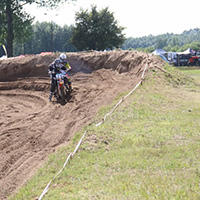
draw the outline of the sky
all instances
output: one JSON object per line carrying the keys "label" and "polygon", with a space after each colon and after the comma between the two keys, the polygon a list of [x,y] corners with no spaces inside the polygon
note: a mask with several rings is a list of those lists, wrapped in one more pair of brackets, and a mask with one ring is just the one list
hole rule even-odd
{"label": "sky", "polygon": [[114,12],[114,16],[117,21],[119,26],[125,27],[124,33],[126,37],[138,37],[147,36],[151,34],[155,36],[160,34],[171,33],[179,34],[186,30],[189,30],[195,28],[200,28],[200,18],[199,16],[200,0],[157,0],[124,0],[120,1],[116,0],[78,0],[75,2],[70,1],[61,6],[57,10],[49,11],[44,8],[38,8],[36,5],[26,6],[26,11],[33,16],[35,16],[35,21],[41,22],[46,21],[48,22],[53,21],[61,26],[66,25],[70,26],[75,24],[75,13],[81,10],[81,8],[85,10],[87,9],[90,10],[92,5],[96,5],[98,10],[108,7],[110,12]]}

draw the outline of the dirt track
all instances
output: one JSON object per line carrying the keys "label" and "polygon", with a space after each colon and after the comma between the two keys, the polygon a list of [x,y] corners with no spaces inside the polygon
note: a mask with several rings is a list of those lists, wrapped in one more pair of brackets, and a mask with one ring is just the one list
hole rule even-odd
{"label": "dirt track", "polygon": [[[70,54],[68,56],[72,69],[70,73],[74,89],[73,96],[67,104],[63,105],[59,104],[55,99],[50,103],[48,99],[50,80],[47,76],[47,70],[48,66],[57,55],[32,56],[21,58],[9,59],[5,61],[0,61],[0,144],[0,199],[5,199],[7,195],[11,194],[24,184],[35,172],[43,163],[47,156],[52,152],[60,145],[70,140],[74,133],[90,122],[100,107],[111,102],[115,96],[121,92],[128,91],[140,80],[141,73],[147,61],[146,54],[141,54],[134,52],[121,51],[119,52],[98,52]],[[148,61],[149,66],[160,65],[163,63],[155,57],[151,57]]]}

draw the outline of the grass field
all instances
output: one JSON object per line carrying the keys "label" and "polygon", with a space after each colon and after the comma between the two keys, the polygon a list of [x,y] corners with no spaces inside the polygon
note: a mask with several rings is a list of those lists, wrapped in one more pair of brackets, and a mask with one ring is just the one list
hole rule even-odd
{"label": "grass field", "polygon": [[[67,146],[60,149],[54,154],[50,156],[48,162],[26,186],[22,188],[16,196],[10,199],[20,200],[25,199],[37,199],[40,195],[48,183],[62,167],[69,153],[73,151],[86,128],[88,131],[78,152],[62,172],[52,183],[47,194],[43,199],[53,200],[80,199],[111,199],[133,200],[150,199],[190,199],[195,200],[200,199],[200,88],[194,81],[179,73],[176,69],[169,67],[164,67],[172,75],[165,75],[159,71],[153,70],[151,71],[145,81],[133,94],[120,105],[112,115],[108,117],[104,124],[98,127],[96,125],[104,115],[110,111],[113,107],[126,93],[122,94],[116,98],[112,105],[101,108],[98,115],[90,125],[75,135],[74,139]],[[199,81],[200,79],[200,70],[193,71],[182,69],[180,70]]]}
{"label": "grass field", "polygon": [[187,75],[193,78],[200,84],[200,74],[199,76],[200,72],[200,67],[178,67],[178,69],[185,73]]}

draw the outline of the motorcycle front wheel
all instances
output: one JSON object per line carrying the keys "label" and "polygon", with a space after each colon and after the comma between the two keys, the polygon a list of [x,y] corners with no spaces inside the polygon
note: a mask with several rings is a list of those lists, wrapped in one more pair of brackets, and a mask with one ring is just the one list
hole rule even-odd
{"label": "motorcycle front wheel", "polygon": [[65,103],[65,94],[64,87],[61,87],[60,90],[61,101],[64,103]]}

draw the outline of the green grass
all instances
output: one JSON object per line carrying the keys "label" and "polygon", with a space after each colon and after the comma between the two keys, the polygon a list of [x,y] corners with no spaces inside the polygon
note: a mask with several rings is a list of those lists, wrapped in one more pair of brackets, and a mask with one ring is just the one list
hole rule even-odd
{"label": "green grass", "polygon": [[187,75],[195,79],[198,84],[200,84],[200,76],[199,75],[200,71],[200,67],[178,67],[178,69],[185,73]]}
{"label": "green grass", "polygon": [[[152,70],[144,84],[138,88],[135,92],[118,107],[112,115],[108,117],[105,123],[98,127],[95,126],[104,115],[111,110],[121,97],[123,95],[118,96],[110,106],[104,107],[99,111],[99,114],[87,128],[88,132],[78,152],[62,172],[52,183],[48,192],[44,198],[49,200],[84,199],[124,199],[128,200],[137,199],[139,200],[144,199],[190,199],[194,200],[200,199],[200,88],[186,76],[182,76],[175,68],[166,67],[172,76],[166,75],[156,70]],[[38,172],[36,176],[11,199],[34,199],[38,198],[47,184],[51,179],[62,167],[69,153],[73,151],[84,130],[76,134],[76,135],[71,143],[50,156],[48,163]],[[200,77],[199,70],[197,75]]]}

